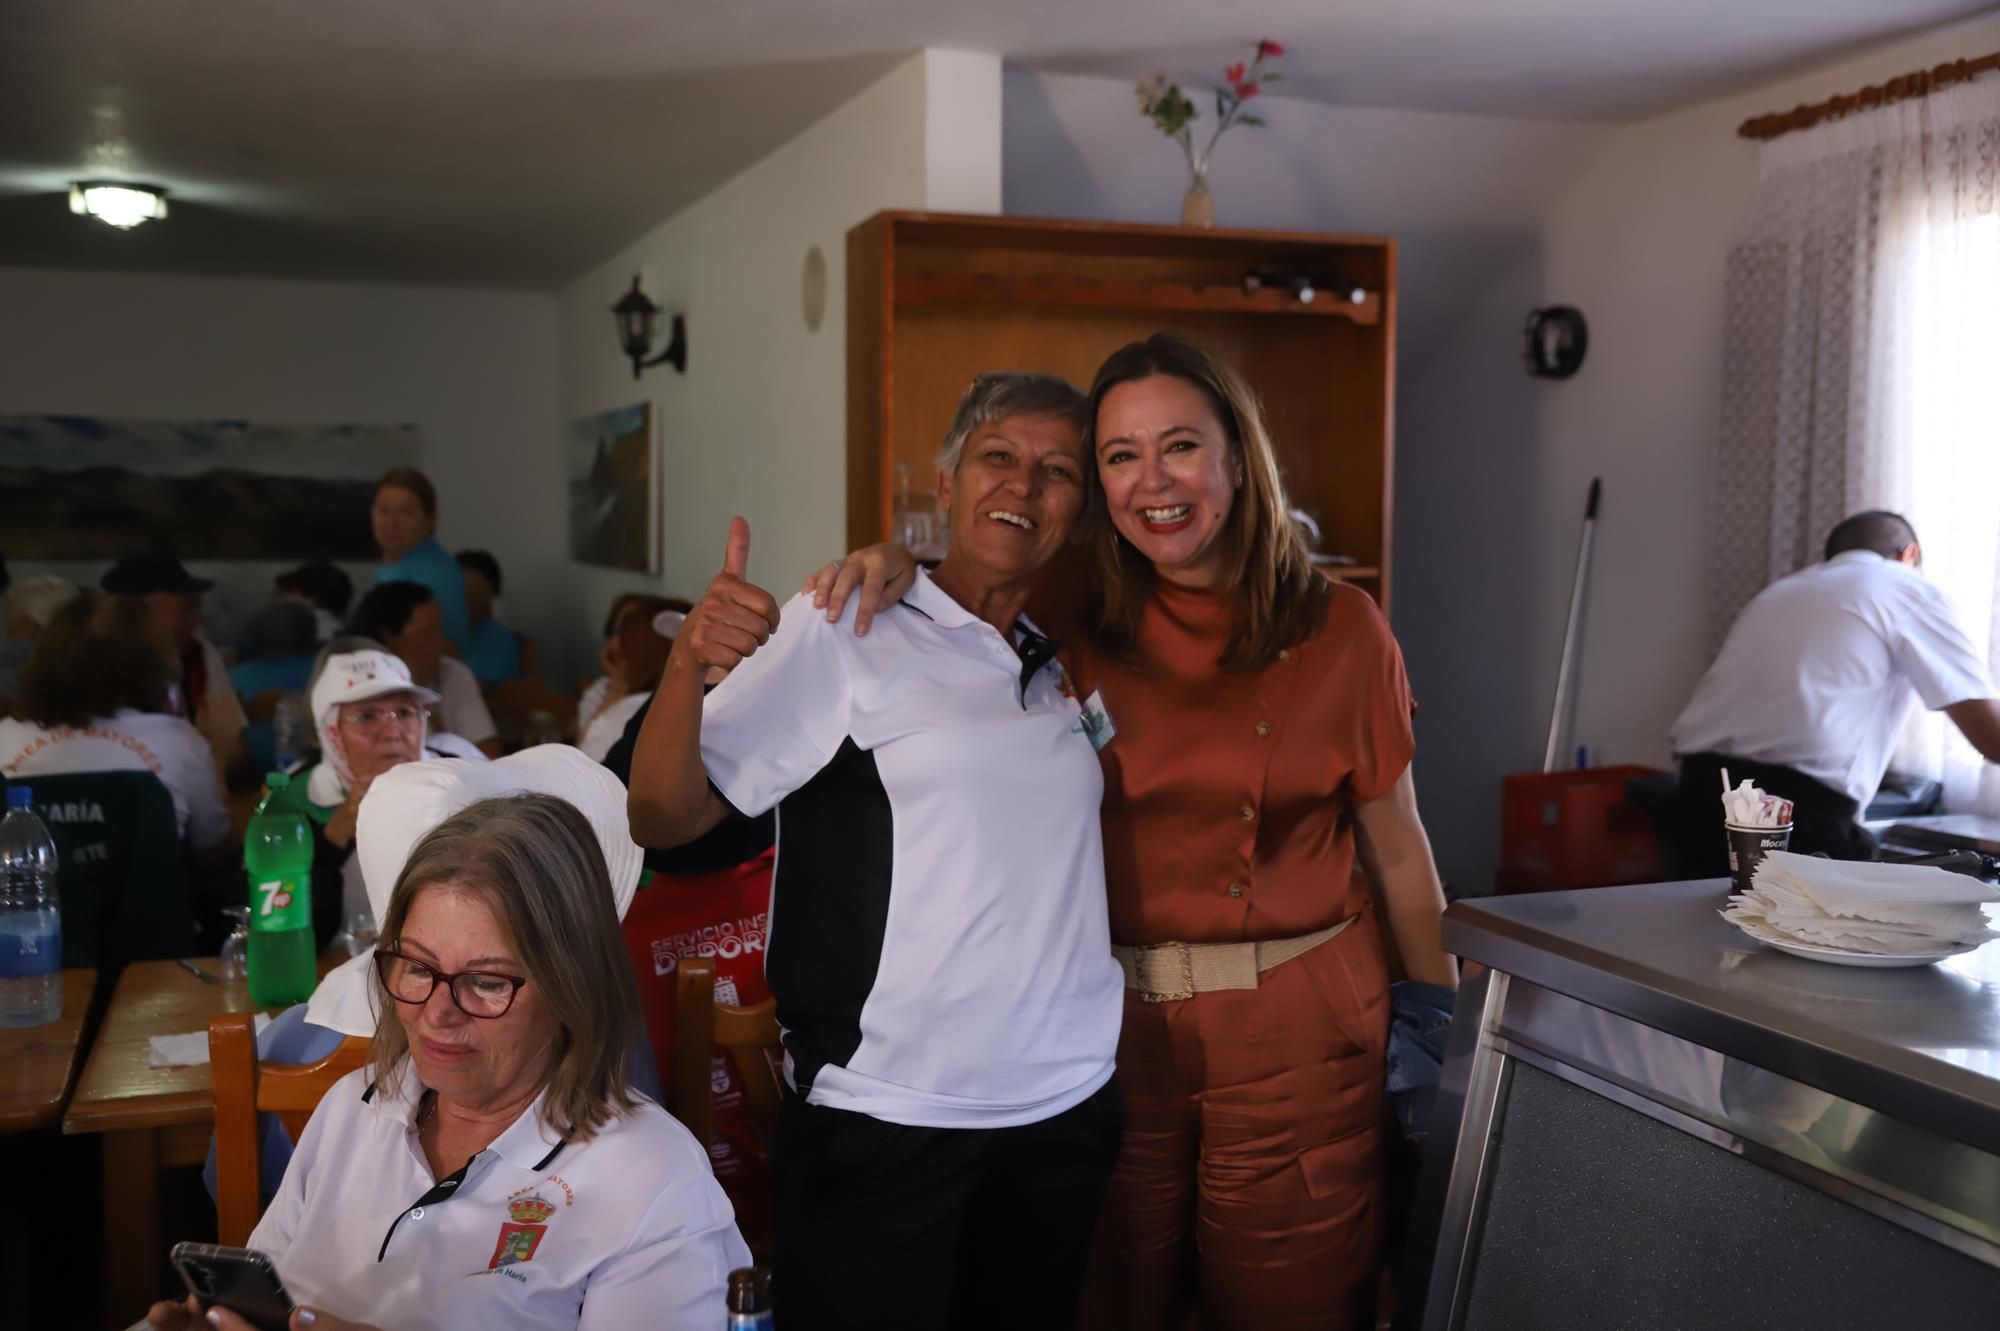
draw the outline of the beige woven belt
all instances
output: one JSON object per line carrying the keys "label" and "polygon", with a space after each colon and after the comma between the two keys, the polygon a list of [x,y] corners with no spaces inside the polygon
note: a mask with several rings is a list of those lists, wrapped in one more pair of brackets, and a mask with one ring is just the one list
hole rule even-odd
{"label": "beige woven belt", "polygon": [[1260,975],[1327,942],[1351,925],[1356,917],[1350,917],[1329,928],[1298,937],[1250,943],[1200,944],[1169,943],[1137,946],[1113,945],[1112,951],[1124,971],[1126,988],[1137,991],[1142,1002],[1156,1003],[1189,999],[1197,993],[1258,988]]}

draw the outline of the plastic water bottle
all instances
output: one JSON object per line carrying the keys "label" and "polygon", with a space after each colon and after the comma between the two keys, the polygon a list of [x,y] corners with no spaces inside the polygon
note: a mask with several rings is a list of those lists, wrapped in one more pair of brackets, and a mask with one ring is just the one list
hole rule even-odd
{"label": "plastic water bottle", "polygon": [[305,704],[297,694],[287,693],[281,696],[274,709],[272,724],[276,765],[282,771],[289,771],[298,766],[303,758],[306,744],[313,735]]}
{"label": "plastic water bottle", "polygon": [[57,882],[57,850],[47,828],[31,807],[31,788],[16,784],[7,788],[7,813],[0,820],[0,1027],[32,1027],[58,1020],[62,1009],[60,918]]}
{"label": "plastic water bottle", "polygon": [[305,814],[296,807],[289,775],[272,772],[267,778],[267,792],[250,821],[246,836],[244,859],[249,888],[248,984],[252,1000],[262,1006],[290,1005],[308,1000],[318,980],[310,895],[314,842]]}

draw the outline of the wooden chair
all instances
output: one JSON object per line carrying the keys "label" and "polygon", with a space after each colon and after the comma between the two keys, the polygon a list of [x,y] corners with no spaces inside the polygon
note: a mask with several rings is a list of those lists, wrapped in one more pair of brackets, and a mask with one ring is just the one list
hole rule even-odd
{"label": "wooden chair", "polygon": [[706,1149],[713,1143],[713,1090],[711,1071],[715,1049],[725,1049],[743,1085],[753,1133],[768,1153],[774,1141],[781,1094],[782,1047],[773,998],[745,1008],[715,1003],[715,963],[709,958],[682,958],[677,968],[671,1099],[674,1113]]}
{"label": "wooden chair", "polygon": [[277,1113],[295,1142],[313,1111],[335,1081],[366,1063],[372,1042],[363,1037],[347,1037],[335,1051],[317,1063],[297,1066],[261,1064],[258,1059],[252,1013],[238,1012],[213,1016],[208,1026],[215,1108],[216,1190],[219,1242],[227,1246],[244,1246],[261,1215],[259,1112]]}

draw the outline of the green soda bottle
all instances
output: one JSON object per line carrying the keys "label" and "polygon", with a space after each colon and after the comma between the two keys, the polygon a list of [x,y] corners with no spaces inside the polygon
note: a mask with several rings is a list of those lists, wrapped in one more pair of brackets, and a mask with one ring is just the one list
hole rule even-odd
{"label": "green soda bottle", "polygon": [[317,972],[310,892],[314,842],[305,815],[298,807],[288,774],[272,772],[267,778],[267,790],[247,828],[244,856],[249,892],[248,984],[252,1000],[262,1007],[306,1002],[316,986]]}

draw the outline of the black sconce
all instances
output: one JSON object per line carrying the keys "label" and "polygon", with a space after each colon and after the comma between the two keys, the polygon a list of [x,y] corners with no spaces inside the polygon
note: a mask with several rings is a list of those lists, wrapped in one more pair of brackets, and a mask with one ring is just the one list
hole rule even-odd
{"label": "black sconce", "polygon": [[662,311],[640,288],[640,278],[635,276],[631,288],[612,309],[617,321],[621,348],[632,363],[634,378],[639,378],[643,369],[665,363],[686,374],[687,338],[684,316],[676,314],[672,317],[671,334],[666,350],[647,360],[657,334]]}

